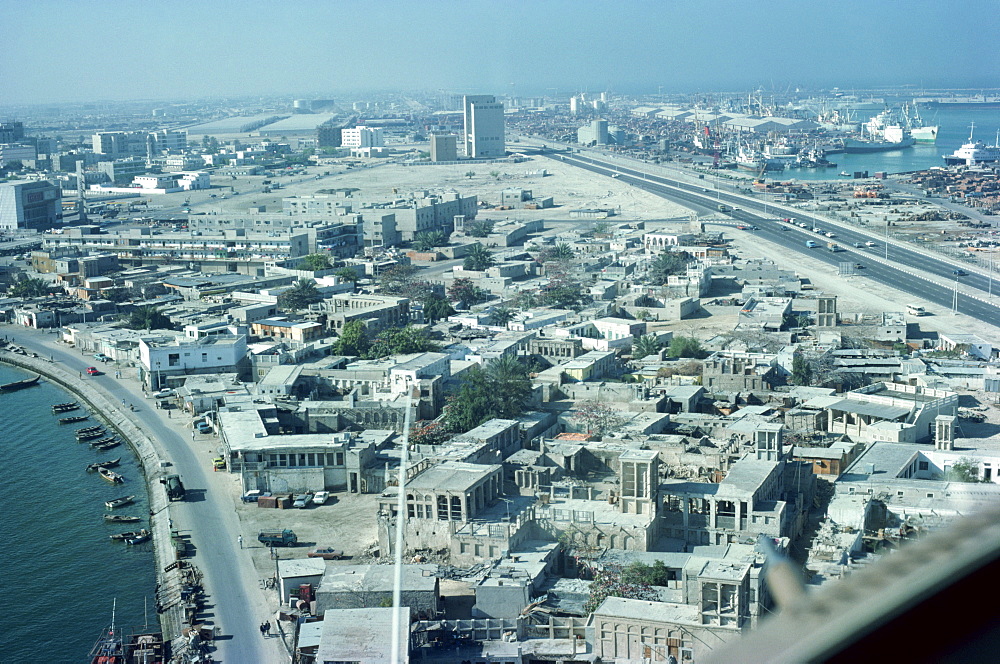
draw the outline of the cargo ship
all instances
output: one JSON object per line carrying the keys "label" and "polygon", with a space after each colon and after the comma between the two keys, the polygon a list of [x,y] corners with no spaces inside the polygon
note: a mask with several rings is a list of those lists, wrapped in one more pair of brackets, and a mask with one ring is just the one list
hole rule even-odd
{"label": "cargo ship", "polygon": [[936,142],[938,131],[938,126],[934,125],[924,125],[915,103],[911,117],[910,108],[908,104],[903,107],[904,126],[909,130],[910,134],[918,144],[932,144]]}
{"label": "cargo ship", "polygon": [[891,112],[885,111],[870,119],[866,124],[861,138],[844,138],[844,153],[871,153],[898,150],[913,147],[915,140],[906,128],[899,123],[888,124],[892,119]]}
{"label": "cargo ship", "polygon": [[942,156],[946,165],[964,165],[971,166],[981,163],[993,163],[1000,162],[1000,131],[998,131],[997,139],[994,145],[988,147],[985,143],[973,139],[974,123],[970,126],[970,134],[968,142],[964,144],[952,154]]}
{"label": "cargo ship", "polygon": [[963,96],[931,97],[919,98],[914,101],[925,108],[964,108],[987,109],[1000,108],[1000,95],[982,95]]}

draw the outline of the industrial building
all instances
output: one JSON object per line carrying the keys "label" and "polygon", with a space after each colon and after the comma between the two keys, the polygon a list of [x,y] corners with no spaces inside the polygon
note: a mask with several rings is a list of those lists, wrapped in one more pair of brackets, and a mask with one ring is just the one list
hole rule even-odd
{"label": "industrial building", "polygon": [[61,208],[61,191],[59,187],[48,181],[16,182],[0,183],[0,229],[15,229],[19,228],[46,229],[56,225],[62,217]]}

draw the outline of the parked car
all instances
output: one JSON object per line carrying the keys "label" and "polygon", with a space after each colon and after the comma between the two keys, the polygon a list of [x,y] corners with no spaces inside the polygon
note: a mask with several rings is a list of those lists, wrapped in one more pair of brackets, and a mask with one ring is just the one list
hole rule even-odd
{"label": "parked car", "polygon": [[325,503],[328,499],[330,495],[328,491],[320,491],[314,494],[312,502],[317,505],[321,505]]}
{"label": "parked car", "polygon": [[213,470],[222,470],[226,468],[226,459],[222,456],[218,456],[213,459]]}
{"label": "parked car", "polygon": [[259,490],[248,490],[241,498],[242,501],[246,503],[256,503],[260,497],[268,497],[272,495],[271,492],[267,492]]}
{"label": "parked car", "polygon": [[329,547],[321,548],[315,549],[307,553],[307,557],[312,558],[321,558],[325,560],[339,560],[344,556],[343,552]]}
{"label": "parked car", "polygon": [[298,508],[302,509],[306,508],[310,501],[310,494],[299,494],[294,496],[294,500],[292,506],[294,508]]}
{"label": "parked car", "polygon": [[174,395],[174,390],[167,388],[154,393],[154,398],[166,398],[170,397]]}
{"label": "parked car", "polygon": [[95,367],[88,367],[87,366],[86,371],[87,374],[92,376],[101,375],[102,372]]}
{"label": "parked car", "polygon": [[107,362],[112,361],[112,358],[102,353],[99,353],[94,355],[95,359],[101,362]]}
{"label": "parked car", "polygon": [[200,433],[205,434],[212,432],[212,426],[206,422],[200,420],[195,426],[196,430]]}

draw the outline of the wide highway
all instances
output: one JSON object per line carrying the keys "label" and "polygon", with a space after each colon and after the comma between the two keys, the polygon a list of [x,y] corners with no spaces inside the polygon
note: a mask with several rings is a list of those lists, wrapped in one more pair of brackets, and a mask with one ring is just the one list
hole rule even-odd
{"label": "wide highway", "polygon": [[[1000,325],[1000,308],[987,301],[991,287],[989,276],[960,265],[891,243],[885,260],[885,238],[798,211],[790,213],[782,212],[772,204],[651,173],[576,153],[550,152],[551,156],[572,165],[610,177],[699,210],[717,211],[720,204],[727,206],[725,213],[733,219],[733,226],[742,225],[757,236],[788,250],[790,262],[795,260],[795,254],[803,254],[835,266],[844,263],[859,263],[865,267],[854,271],[859,275],[939,305],[941,314],[952,311],[957,288],[957,312],[993,325]],[[796,221],[808,224],[805,229],[780,219],[794,216]],[[827,243],[837,243],[844,251],[832,252],[827,250]],[[836,234],[834,239],[813,231],[812,227]],[[875,242],[875,247],[853,247],[866,242]],[[807,240],[813,240],[819,247],[807,248]],[[968,273],[962,277],[953,273],[958,269]],[[1000,295],[1000,282],[991,286]]]}

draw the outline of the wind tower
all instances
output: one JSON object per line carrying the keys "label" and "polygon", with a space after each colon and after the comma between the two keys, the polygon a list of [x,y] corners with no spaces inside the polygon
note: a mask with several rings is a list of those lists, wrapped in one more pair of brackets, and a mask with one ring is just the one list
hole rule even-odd
{"label": "wind tower", "polygon": [[83,168],[83,159],[75,161],[76,168],[77,186],[77,195],[78,197],[77,208],[79,219],[79,223],[84,224],[87,220],[85,202],[85,178]]}

